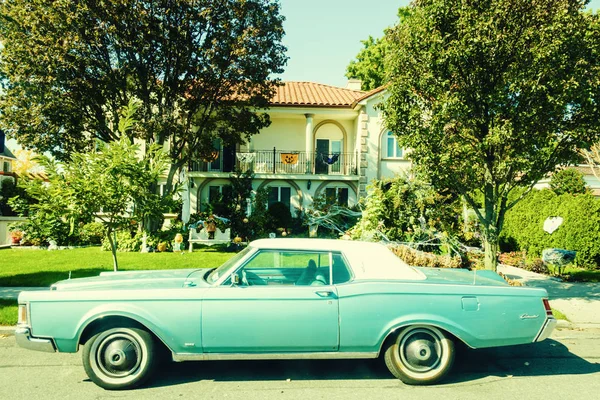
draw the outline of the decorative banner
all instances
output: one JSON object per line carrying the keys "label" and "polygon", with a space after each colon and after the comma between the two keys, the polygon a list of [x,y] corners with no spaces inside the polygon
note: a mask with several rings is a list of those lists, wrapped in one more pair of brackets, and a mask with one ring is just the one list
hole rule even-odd
{"label": "decorative banner", "polygon": [[210,154],[204,156],[202,159],[205,162],[212,162],[216,160],[219,156],[219,150],[212,150],[210,153]]}
{"label": "decorative banner", "polygon": [[298,153],[281,153],[281,162],[284,164],[297,164],[298,160]]}
{"label": "decorative banner", "polygon": [[236,158],[237,156],[238,161],[245,163],[251,163],[254,161],[256,154],[257,153],[252,152],[248,152],[246,153],[236,153]]}
{"label": "decorative banner", "polygon": [[334,164],[338,161],[340,153],[334,154],[333,153],[330,157],[328,154],[324,153],[320,153],[319,155],[321,159],[321,161],[329,165],[333,165]]}

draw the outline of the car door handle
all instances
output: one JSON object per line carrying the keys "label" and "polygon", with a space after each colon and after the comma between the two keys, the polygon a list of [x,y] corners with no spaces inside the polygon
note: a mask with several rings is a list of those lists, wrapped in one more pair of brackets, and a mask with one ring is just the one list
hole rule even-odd
{"label": "car door handle", "polygon": [[316,294],[321,297],[332,297],[334,293],[331,291],[315,291],[315,295]]}

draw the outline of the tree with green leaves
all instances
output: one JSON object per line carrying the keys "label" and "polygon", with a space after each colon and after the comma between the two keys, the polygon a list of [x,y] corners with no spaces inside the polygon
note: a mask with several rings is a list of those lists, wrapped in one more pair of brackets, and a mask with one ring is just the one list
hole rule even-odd
{"label": "tree with green leaves", "polygon": [[190,162],[211,153],[216,139],[227,145],[238,143],[243,137],[255,134],[271,122],[264,112],[278,82],[271,75],[281,73],[286,60],[281,40],[284,33],[278,0],[115,0],[111,1],[79,0],[12,0],[0,2],[0,74],[3,87],[0,97],[0,126],[23,145],[40,153],[51,152],[58,160],[69,160],[72,153],[94,148],[97,139],[108,142],[121,140],[115,133],[120,120],[119,110],[132,98],[140,100],[139,124],[127,133],[129,139],[138,138],[149,144],[168,145],[172,164],[168,171],[165,195],[169,196],[177,172]]}
{"label": "tree with green leaves", "polygon": [[[368,91],[379,87],[387,83],[387,79],[385,71],[385,62],[388,46],[385,34],[380,38],[374,38],[370,36],[365,40],[361,41],[363,47],[357,55],[355,60],[351,60],[346,70],[346,77],[350,79],[358,79],[362,81],[362,89]],[[410,7],[400,7],[398,11],[399,25],[407,18],[410,12]]]}
{"label": "tree with green leaves", "polygon": [[367,91],[382,86],[385,82],[385,70],[384,63],[387,47],[387,42],[384,36],[380,38],[374,38],[370,35],[367,40],[361,41],[363,47],[356,56],[356,59],[351,61],[347,67],[346,73],[346,77],[350,79],[358,79],[362,81],[362,89]]}
{"label": "tree with green leaves", "polygon": [[113,235],[115,231],[128,228],[142,220],[152,216],[161,215],[163,211],[163,204],[159,195],[152,193],[149,189],[168,166],[168,157],[160,146],[156,145],[151,146],[141,155],[140,147],[129,139],[127,133],[135,127],[136,122],[134,115],[138,106],[133,101],[120,114],[118,131],[120,135],[119,139],[108,143],[98,142],[97,149],[73,153],[69,162],[60,162],[43,157],[40,162],[44,166],[49,182],[47,187],[52,193],[51,199],[61,199],[61,208],[67,218],[86,215],[97,219],[104,225],[106,236],[110,244],[113,256],[114,270],[118,271],[118,265],[116,252],[117,248]]}
{"label": "tree with green leaves", "polygon": [[549,185],[551,190],[558,195],[566,193],[576,195],[588,192],[585,181],[581,172],[574,168],[566,168],[555,172],[550,179]]}
{"label": "tree with green leaves", "polygon": [[[397,134],[400,145],[411,149],[410,156],[417,170],[426,174],[433,185],[459,193],[474,210],[480,223],[484,244],[486,269],[497,269],[498,240],[506,214],[535,183],[561,164],[567,164],[577,159],[577,149],[596,140],[599,132],[600,70],[600,30],[597,16],[584,12],[585,2],[577,0],[494,0],[472,1],[442,0],[416,0],[404,22],[388,32],[389,51],[386,68],[389,75],[389,98],[383,107],[387,126]],[[521,196],[510,200],[509,196],[516,188],[526,188]],[[477,198],[483,198],[483,207],[478,206]]]}

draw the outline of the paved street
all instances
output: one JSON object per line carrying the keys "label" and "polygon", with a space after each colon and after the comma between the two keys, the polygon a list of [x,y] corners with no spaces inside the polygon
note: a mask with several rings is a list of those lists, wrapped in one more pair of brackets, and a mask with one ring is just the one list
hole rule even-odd
{"label": "paved street", "polygon": [[148,387],[126,392],[110,392],[99,388],[88,380],[81,365],[80,354],[54,354],[33,352],[16,347],[13,336],[6,335],[0,336],[0,398],[4,400],[21,399],[105,399],[116,398],[139,399],[179,399],[183,398],[216,399],[384,399],[514,399],[543,400],[576,398],[578,400],[597,399],[600,392],[600,330],[562,330],[555,333],[551,339],[536,344],[491,350],[474,350],[460,349],[454,371],[445,384],[431,387],[413,387],[404,385],[390,376],[380,360],[356,361],[289,361],[203,362],[171,364],[158,373],[156,378]]}

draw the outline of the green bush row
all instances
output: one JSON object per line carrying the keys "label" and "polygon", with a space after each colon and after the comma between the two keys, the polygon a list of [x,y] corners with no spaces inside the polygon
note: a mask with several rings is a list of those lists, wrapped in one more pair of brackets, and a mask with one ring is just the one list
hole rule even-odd
{"label": "green bush row", "polygon": [[[532,191],[512,209],[507,214],[501,240],[501,249],[505,251],[526,250],[529,256],[539,257],[544,248],[558,248],[576,251],[577,255],[575,262],[578,266],[590,269],[600,268],[600,202],[589,193],[577,194],[564,193],[559,195],[549,189]],[[557,230],[550,234],[543,230],[544,223],[548,217],[563,217],[563,223]]]}

